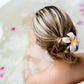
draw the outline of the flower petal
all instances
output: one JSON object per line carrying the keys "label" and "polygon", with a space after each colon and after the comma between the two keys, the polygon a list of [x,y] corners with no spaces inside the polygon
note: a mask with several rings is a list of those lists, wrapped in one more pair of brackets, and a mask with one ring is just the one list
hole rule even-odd
{"label": "flower petal", "polygon": [[70,46],[70,51],[73,52],[76,50],[76,43],[72,44]]}
{"label": "flower petal", "polygon": [[83,20],[82,22],[81,20],[77,22],[78,25],[82,25],[83,24]]}
{"label": "flower petal", "polygon": [[3,72],[1,75],[0,73],[0,78],[3,78],[5,74]]}
{"label": "flower petal", "polygon": [[13,27],[9,30],[12,31],[16,30],[15,29],[15,27]]}
{"label": "flower petal", "polygon": [[4,68],[5,67],[1,67],[0,70],[3,70]]}
{"label": "flower petal", "polygon": [[75,40],[78,41],[78,39],[79,38],[75,37]]}
{"label": "flower petal", "polygon": [[78,47],[79,46],[79,42],[77,40],[76,42],[76,46]]}
{"label": "flower petal", "polygon": [[62,41],[66,43],[70,43],[69,37],[64,37],[63,36]]}
{"label": "flower petal", "polygon": [[75,34],[74,36],[73,32],[69,32],[71,33],[67,33],[68,36],[74,38],[75,38]]}

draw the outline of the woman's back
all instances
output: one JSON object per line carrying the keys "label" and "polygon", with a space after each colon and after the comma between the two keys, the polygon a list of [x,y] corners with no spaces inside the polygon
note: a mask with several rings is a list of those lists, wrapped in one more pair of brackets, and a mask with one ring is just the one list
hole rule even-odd
{"label": "woman's back", "polygon": [[[71,79],[70,69],[66,69],[68,68],[64,66],[62,68],[62,65],[61,65],[57,63],[58,64],[51,63],[48,67],[40,72],[33,75],[31,77],[35,83],[36,84],[70,84],[71,80],[70,77]],[[28,83],[31,84],[33,83]],[[59,65],[61,66],[58,66]]]}
{"label": "woman's back", "polygon": [[[81,63],[75,66],[67,64],[67,63],[60,60],[61,61],[55,61],[52,63],[47,67],[41,71],[31,76],[29,80],[28,79],[28,84],[76,84],[82,81],[84,81],[84,75],[83,70],[84,72],[84,67],[82,68],[81,68],[84,64],[83,62],[83,64]],[[31,82],[31,78],[34,83],[29,83]]]}

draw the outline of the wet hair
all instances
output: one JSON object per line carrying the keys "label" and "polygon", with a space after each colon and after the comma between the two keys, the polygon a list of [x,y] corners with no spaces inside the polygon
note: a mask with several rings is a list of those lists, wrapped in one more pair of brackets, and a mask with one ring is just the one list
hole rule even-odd
{"label": "wet hair", "polygon": [[[58,8],[54,6],[47,6],[41,9],[36,12],[33,18],[33,31],[36,37],[36,43],[43,48],[47,50],[50,55],[54,60],[61,59],[71,64],[75,64],[77,63],[79,58],[77,56],[76,57],[74,53],[70,52],[70,43],[65,43],[62,41],[62,37],[66,37],[67,36],[66,34],[70,32],[73,32],[75,36],[76,34],[77,36],[76,30],[73,24],[71,19],[68,14]],[[78,50],[78,47],[75,49]]]}

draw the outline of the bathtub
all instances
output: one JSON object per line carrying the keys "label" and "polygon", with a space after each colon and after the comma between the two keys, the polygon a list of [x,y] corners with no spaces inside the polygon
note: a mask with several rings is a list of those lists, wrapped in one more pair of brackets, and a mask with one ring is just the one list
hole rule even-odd
{"label": "bathtub", "polygon": [[[24,84],[23,76],[22,75],[22,71],[23,67],[22,64],[22,60],[25,54],[26,49],[28,45],[28,32],[30,32],[31,31],[30,20],[27,19],[30,18],[31,20],[32,15],[33,17],[34,12],[43,7],[49,5],[54,5],[58,7],[59,7],[67,12],[70,16],[71,17],[74,24],[78,32],[78,37],[80,44],[80,46],[78,52],[84,52],[84,34],[84,19],[83,11],[80,9],[84,8],[83,3],[84,5],[84,1],[82,0],[73,0],[73,2],[70,0],[38,0],[8,0],[8,3],[7,0],[0,0],[1,1],[0,4],[3,4],[0,7],[0,68],[3,70],[0,70],[0,74],[2,74],[2,76],[0,78],[0,84]],[[83,82],[79,84],[84,84],[84,82]]]}

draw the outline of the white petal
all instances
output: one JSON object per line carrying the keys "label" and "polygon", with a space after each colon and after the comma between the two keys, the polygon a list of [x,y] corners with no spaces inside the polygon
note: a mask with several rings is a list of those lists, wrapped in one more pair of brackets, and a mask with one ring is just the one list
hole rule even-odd
{"label": "white petal", "polygon": [[75,35],[75,41],[78,42],[78,39]]}
{"label": "white petal", "polygon": [[75,44],[71,44],[70,47],[70,51],[73,52],[76,50],[76,44],[74,43]]}
{"label": "white petal", "polygon": [[73,32],[69,32],[71,33],[67,33],[68,36],[74,38],[75,38],[75,34],[74,36]]}
{"label": "white petal", "polygon": [[79,42],[77,40],[76,42],[76,46],[79,46]]}
{"label": "white petal", "polygon": [[69,37],[64,37],[63,36],[62,41],[66,43],[70,43]]}

